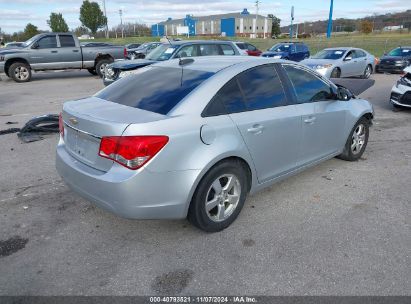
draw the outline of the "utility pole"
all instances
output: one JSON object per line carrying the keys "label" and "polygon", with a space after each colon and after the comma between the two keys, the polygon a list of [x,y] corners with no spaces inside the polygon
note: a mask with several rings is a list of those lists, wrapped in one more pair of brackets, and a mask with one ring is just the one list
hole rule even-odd
{"label": "utility pole", "polygon": [[258,0],[256,0],[255,4],[256,6],[256,14],[255,18],[256,22],[255,29],[255,38],[259,37],[257,36],[258,30],[257,31],[258,25],[258,19],[259,9],[259,5],[260,1]]}
{"label": "utility pole", "polygon": [[329,17],[327,31],[327,38],[328,40],[331,36],[332,28],[332,23],[333,7],[333,0],[331,0],[330,5]]}
{"label": "utility pole", "polygon": [[290,34],[290,38],[292,41],[293,37],[293,29],[294,13],[294,6],[292,6],[291,9],[291,19]]}
{"label": "utility pole", "polygon": [[106,9],[106,5],[105,0],[103,0],[103,7],[104,15],[106,19],[105,26],[105,35],[107,39],[109,38],[108,23]]}
{"label": "utility pole", "polygon": [[124,29],[122,20],[122,16],[123,12],[121,8],[119,11],[120,18],[121,24],[122,39],[123,37],[124,39]]}

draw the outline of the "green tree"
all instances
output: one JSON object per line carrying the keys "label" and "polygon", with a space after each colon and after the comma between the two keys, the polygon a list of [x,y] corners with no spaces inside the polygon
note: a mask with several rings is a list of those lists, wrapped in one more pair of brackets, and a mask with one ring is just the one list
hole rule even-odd
{"label": "green tree", "polygon": [[68,26],[66,22],[61,13],[56,13],[52,12],[50,15],[50,19],[46,21],[48,22],[47,23],[50,27],[53,33],[54,32],[67,32],[69,31]]}
{"label": "green tree", "polygon": [[269,13],[268,18],[272,20],[272,24],[271,35],[272,37],[276,36],[276,37],[280,35],[281,33],[280,25],[281,19],[277,17],[272,14],[270,14]]}
{"label": "green tree", "polygon": [[91,2],[87,0],[84,0],[82,5],[80,9],[80,20],[83,25],[88,28],[89,28],[92,33],[95,34],[99,28],[101,28],[105,26],[107,22],[107,18],[103,15],[103,13],[100,8],[98,3],[94,2]]}
{"label": "green tree", "polygon": [[38,28],[34,25],[30,23],[28,23],[25,28],[23,34],[23,36],[25,40],[29,39],[34,36],[38,34],[39,34],[39,32]]}

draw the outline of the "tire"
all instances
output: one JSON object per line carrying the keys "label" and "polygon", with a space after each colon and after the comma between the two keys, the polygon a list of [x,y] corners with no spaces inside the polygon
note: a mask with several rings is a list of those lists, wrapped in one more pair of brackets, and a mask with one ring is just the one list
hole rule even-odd
{"label": "tire", "polygon": [[87,69],[89,73],[93,75],[97,75],[97,73],[95,69],[94,68],[91,68]]}
{"label": "tire", "polygon": [[368,142],[369,134],[369,127],[370,123],[369,120],[364,117],[362,117],[355,125],[350,133],[345,145],[343,152],[337,157],[347,161],[356,161],[361,158],[364,152]]}
{"label": "tire", "polygon": [[338,68],[334,68],[331,73],[330,78],[340,78],[341,76],[341,70]]}
{"label": "tire", "polygon": [[[188,219],[193,225],[202,230],[208,232],[218,232],[228,227],[237,217],[243,206],[247,196],[249,188],[249,183],[247,177],[246,170],[241,162],[232,160],[219,163],[210,169],[200,182],[193,196],[188,213]],[[207,201],[209,206],[207,208]]]}
{"label": "tire", "polygon": [[371,65],[367,65],[366,69],[364,71],[363,75],[361,77],[362,79],[366,79],[370,78],[371,75],[373,70]]}
{"label": "tire", "polygon": [[95,70],[98,76],[101,78],[104,76],[104,70],[105,66],[113,62],[112,60],[108,59],[101,59],[96,63],[95,68]]}
{"label": "tire", "polygon": [[10,66],[8,71],[9,77],[10,77],[16,82],[21,83],[25,82],[29,82],[31,79],[32,74],[31,73],[31,69],[29,65],[23,62],[15,62]]}

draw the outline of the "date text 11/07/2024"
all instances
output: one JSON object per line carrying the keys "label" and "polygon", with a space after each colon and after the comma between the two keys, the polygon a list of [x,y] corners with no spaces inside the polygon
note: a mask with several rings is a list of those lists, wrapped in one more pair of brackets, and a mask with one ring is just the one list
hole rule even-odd
{"label": "date text 11/07/2024", "polygon": [[241,296],[232,296],[228,297],[220,296],[217,297],[213,296],[199,296],[195,297],[185,296],[159,296],[155,297],[150,297],[149,299],[150,303],[256,303],[258,302],[255,297]]}

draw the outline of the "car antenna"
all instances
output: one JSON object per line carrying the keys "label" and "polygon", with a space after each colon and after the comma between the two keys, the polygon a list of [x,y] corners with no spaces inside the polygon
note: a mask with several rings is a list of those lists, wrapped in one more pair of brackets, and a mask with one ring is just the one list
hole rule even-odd
{"label": "car antenna", "polygon": [[195,61],[193,60],[195,59],[190,58],[186,58],[182,59],[179,55],[179,66],[181,66],[181,87],[183,84],[184,66],[189,64]]}

